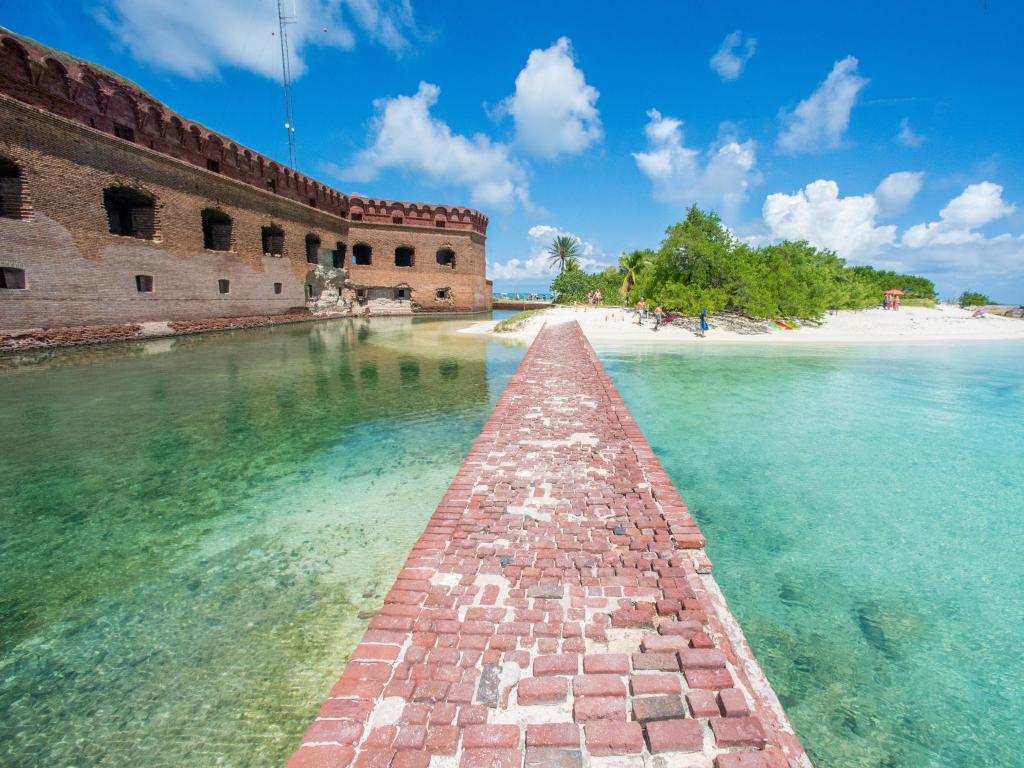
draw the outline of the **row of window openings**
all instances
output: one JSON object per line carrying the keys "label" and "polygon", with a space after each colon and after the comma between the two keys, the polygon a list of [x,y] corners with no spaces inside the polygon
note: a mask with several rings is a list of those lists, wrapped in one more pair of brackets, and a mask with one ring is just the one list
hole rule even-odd
{"label": "row of window openings", "polygon": [[[10,267],[0,267],[0,288],[7,289],[23,289],[27,288],[24,270]],[[152,275],[135,275],[135,282],[137,293],[154,293],[154,279]],[[218,279],[218,293],[227,295],[230,291],[230,279]],[[450,288],[436,290],[435,295],[438,300],[446,300],[451,298]],[[281,294],[283,290],[283,284],[279,282],[273,282],[273,294]],[[406,289],[397,289],[396,298],[401,299],[408,298],[408,293]],[[313,287],[307,283],[305,288],[307,300],[313,297]],[[366,293],[364,288],[357,291],[357,298],[366,299]]]}
{"label": "row of window openings", "polygon": [[[363,221],[363,214],[360,212],[354,212],[350,214],[350,219],[353,221]],[[396,215],[392,217],[392,224],[404,224],[404,216]],[[445,220],[437,219],[435,222],[435,228],[445,228],[446,224]]]}

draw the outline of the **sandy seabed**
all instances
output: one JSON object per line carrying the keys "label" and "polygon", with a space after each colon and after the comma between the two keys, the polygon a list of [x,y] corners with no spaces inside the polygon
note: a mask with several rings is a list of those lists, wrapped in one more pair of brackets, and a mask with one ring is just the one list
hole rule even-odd
{"label": "sandy seabed", "polygon": [[987,314],[979,316],[953,305],[943,304],[934,308],[904,307],[895,312],[879,308],[857,311],[841,311],[824,316],[820,326],[807,325],[795,330],[770,329],[767,333],[742,334],[716,326],[714,316],[709,320],[711,328],[703,338],[691,331],[674,325],[664,326],[654,333],[653,318],[638,326],[635,313],[626,309],[611,307],[590,308],[554,307],[530,319],[518,331],[495,333],[494,327],[498,321],[487,321],[475,323],[459,332],[477,334],[492,334],[504,338],[532,341],[544,324],[554,324],[577,320],[590,341],[599,343],[680,344],[738,343],[742,344],[859,343],[978,340],[1024,340],[1024,320]]}

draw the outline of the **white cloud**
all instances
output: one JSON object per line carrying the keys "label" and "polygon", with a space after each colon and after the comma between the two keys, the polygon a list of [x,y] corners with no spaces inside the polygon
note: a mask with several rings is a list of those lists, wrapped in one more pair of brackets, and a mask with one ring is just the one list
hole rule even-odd
{"label": "white cloud", "polygon": [[548,250],[553,239],[558,236],[566,235],[579,238],[581,249],[580,267],[588,271],[596,271],[609,266],[608,257],[592,243],[581,239],[572,233],[551,225],[535,225],[528,230],[528,255],[523,258],[514,258],[502,263],[489,263],[488,274],[491,279],[514,282],[547,277],[552,279],[557,273],[557,267],[551,266]]}
{"label": "white cloud", "polygon": [[792,113],[783,112],[781,116],[783,128],[778,137],[778,148],[782,151],[792,153],[809,152],[838,146],[847,130],[851,112],[860,92],[869,81],[857,73],[858,61],[854,56],[849,56],[835,63],[826,80],[806,99],[800,102]]}
{"label": "white cloud", "polygon": [[504,100],[496,110],[499,115],[511,115],[515,123],[516,143],[524,152],[542,158],[550,159],[563,155],[579,154],[602,138],[602,126],[596,104],[599,94],[597,90],[586,83],[584,73],[575,65],[570,39],[563,37],[546,50],[536,49],[530,53],[526,65],[516,78],[515,93]]}
{"label": "white cloud", "polygon": [[902,144],[908,147],[915,148],[919,147],[925,142],[925,137],[918,134],[913,131],[909,124],[909,119],[905,117],[900,120],[900,129],[897,135],[897,140]]}
{"label": "white cloud", "polygon": [[724,138],[712,145],[703,153],[685,146],[681,120],[663,115],[655,108],[647,113],[649,121],[645,128],[648,147],[646,152],[633,153],[637,166],[652,182],[654,197],[662,202],[688,204],[696,203],[705,206],[721,206],[728,213],[734,212],[746,197],[749,187],[761,181],[756,166],[756,152],[753,140],[740,142],[734,138]]}
{"label": "white cloud", "polygon": [[735,80],[740,76],[745,65],[755,53],[757,41],[752,37],[748,37],[738,56],[735,50],[744,42],[741,30],[736,30],[725,37],[719,49],[711,58],[709,62],[710,67],[719,74],[723,80]]}
{"label": "white cloud", "polygon": [[903,171],[890,174],[878,185],[874,193],[877,202],[880,215],[889,216],[896,215],[904,211],[920,190],[923,184],[924,173]]}
{"label": "white cloud", "polygon": [[468,187],[474,205],[507,209],[517,200],[524,205],[529,205],[528,188],[525,171],[509,154],[508,147],[479,133],[471,138],[453,132],[448,125],[430,114],[431,107],[436,103],[440,93],[438,86],[421,81],[416,95],[381,99],[374,102],[377,113],[373,121],[374,136],[371,144],[356,155],[349,167],[335,172],[339,177],[350,181],[371,182],[382,169],[399,169],[415,174],[435,183],[449,183]]}
{"label": "white cloud", "polygon": [[856,261],[861,261],[878,253],[895,240],[896,226],[876,226],[878,203],[873,195],[840,197],[837,182],[829,180],[816,180],[792,195],[781,193],[768,195],[762,209],[762,217],[772,236],[780,239],[805,240],[818,247],[832,250],[842,257]]}
{"label": "white cloud", "polygon": [[1002,199],[1003,186],[986,181],[967,186],[961,194],[952,200],[939,212],[940,220],[916,225],[903,232],[903,245],[913,248],[935,245],[958,245],[984,239],[983,235],[973,230],[1013,213],[1016,207]]}
{"label": "white cloud", "polygon": [[[195,79],[217,75],[221,67],[236,67],[279,81],[281,66],[276,3],[272,0],[106,0],[96,15],[134,58],[157,68]],[[292,77],[298,78],[306,71],[305,54],[309,46],[324,46],[350,50],[356,45],[356,28],[367,38],[396,52],[403,51],[416,31],[410,0],[297,0],[296,23],[288,27]]]}

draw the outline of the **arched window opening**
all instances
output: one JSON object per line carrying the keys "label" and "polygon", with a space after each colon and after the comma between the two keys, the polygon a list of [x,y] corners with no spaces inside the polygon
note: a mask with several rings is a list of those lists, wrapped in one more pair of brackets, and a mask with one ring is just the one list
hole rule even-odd
{"label": "arched window opening", "polygon": [[266,256],[281,257],[284,255],[284,230],[279,225],[272,225],[261,227],[263,252]]}
{"label": "arched window opening", "polygon": [[221,294],[228,294],[230,290],[230,281],[227,279],[218,279],[218,292]]}
{"label": "arched window opening", "polygon": [[437,264],[444,267],[455,268],[455,252],[451,249],[446,247],[439,249],[436,253],[436,258]]}
{"label": "arched window opening", "polygon": [[280,282],[274,282],[273,285],[273,290],[274,294],[281,294],[283,289],[283,284]]}
{"label": "arched window opening", "polygon": [[392,218],[392,223],[397,224],[402,224],[403,222],[403,217],[400,215],[394,215]]}
{"label": "arched window opening", "polygon": [[136,275],[135,277],[136,291],[142,293],[152,293],[154,289],[153,286],[153,277],[150,275]]}
{"label": "arched window opening", "polygon": [[308,263],[314,264],[318,263],[318,256],[321,243],[320,237],[314,233],[308,233],[305,237],[306,255],[306,259]]}
{"label": "arched window opening", "polygon": [[346,244],[340,241],[336,243],[336,247],[332,255],[332,266],[339,269],[344,266],[344,260],[346,252]]}
{"label": "arched window opening", "polygon": [[26,283],[25,272],[22,268],[8,267],[0,267],[0,289],[17,290],[23,290],[27,287]]}
{"label": "arched window opening", "polygon": [[221,251],[230,251],[232,243],[232,220],[227,214],[218,209],[203,209],[201,213],[204,248],[208,250]]}
{"label": "arched window opening", "polygon": [[314,286],[307,283],[305,286],[305,298],[308,300],[312,300],[314,297]]}
{"label": "arched window opening", "polygon": [[400,246],[395,249],[395,267],[413,267],[415,255],[413,247],[404,246]]}
{"label": "arched window opening", "polygon": [[436,221],[435,219],[435,227],[438,228],[445,228],[446,224],[445,220],[441,219],[437,219]]}
{"label": "arched window opening", "polygon": [[103,190],[104,206],[107,213],[109,231],[113,234],[147,240],[156,240],[156,219],[155,198],[150,194],[139,189],[127,187],[109,187]]}
{"label": "arched window opening", "polygon": [[364,243],[356,243],[353,248],[353,262],[355,265],[370,266],[372,261],[372,247]]}
{"label": "arched window opening", "polygon": [[0,157],[0,217],[16,219],[28,219],[31,212],[26,195],[20,167],[9,159]]}

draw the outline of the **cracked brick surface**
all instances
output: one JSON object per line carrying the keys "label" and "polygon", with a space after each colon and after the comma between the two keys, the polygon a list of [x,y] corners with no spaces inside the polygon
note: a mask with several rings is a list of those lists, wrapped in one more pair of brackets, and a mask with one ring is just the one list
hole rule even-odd
{"label": "cracked brick surface", "polygon": [[288,766],[399,768],[403,766],[517,768],[532,765],[600,766],[610,759],[658,767],[682,752],[687,765],[757,765],[791,768],[811,765],[713,580],[701,533],[576,322],[544,328],[531,347],[408,558],[395,583]]}

